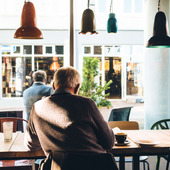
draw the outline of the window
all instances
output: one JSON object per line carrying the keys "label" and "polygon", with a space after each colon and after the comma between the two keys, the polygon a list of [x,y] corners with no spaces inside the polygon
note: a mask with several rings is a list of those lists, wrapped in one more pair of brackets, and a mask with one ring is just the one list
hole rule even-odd
{"label": "window", "polygon": [[2,60],[2,97],[22,97],[24,89],[25,90],[28,86],[29,88],[29,76],[28,78],[29,73],[31,70],[31,57],[3,57]]}
{"label": "window", "polygon": [[[54,45],[42,46],[44,45],[34,45],[36,46],[30,45],[19,46],[11,45],[3,45],[1,46],[2,56],[2,97],[8,98],[11,97],[22,97],[23,95],[23,91],[32,85],[33,81],[32,79],[32,75],[33,71],[42,70],[46,71],[47,75],[47,84],[51,86],[53,78],[54,73],[56,70],[64,65],[64,46],[62,45],[56,45],[55,48],[55,53],[53,49]],[[45,48],[46,52],[43,56],[43,49]],[[23,49],[23,55],[21,52],[22,47]],[[32,49],[34,49],[34,52],[32,52]],[[46,55],[49,54],[49,56]]]}

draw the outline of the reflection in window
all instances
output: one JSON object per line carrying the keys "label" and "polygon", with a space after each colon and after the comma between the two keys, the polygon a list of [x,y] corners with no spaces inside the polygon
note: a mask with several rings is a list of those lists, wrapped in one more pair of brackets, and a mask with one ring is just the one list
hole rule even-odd
{"label": "reflection in window", "polygon": [[48,54],[52,54],[52,47],[47,47],[45,48],[46,52],[44,53]]}
{"label": "reflection in window", "polygon": [[102,54],[102,46],[94,46],[94,54]]}
{"label": "reflection in window", "polygon": [[59,68],[63,66],[63,57],[35,57],[35,61],[34,65],[35,67],[35,71],[40,70],[44,70],[46,72],[47,76],[47,85],[52,85],[53,77],[55,71]]}
{"label": "reflection in window", "polygon": [[91,47],[84,47],[84,54],[91,54]]}
{"label": "reflection in window", "polygon": [[110,85],[110,89],[106,90],[105,94],[106,93],[110,93],[110,94],[109,98],[116,99],[120,99],[121,97],[121,58],[117,57],[105,57],[105,81],[108,82],[111,80],[114,82]]}
{"label": "reflection in window", "polygon": [[23,49],[23,53],[26,54],[32,54],[32,46],[24,46]]}
{"label": "reflection in window", "polygon": [[1,48],[1,53],[4,54],[11,54],[11,46],[9,45],[2,45]]}
{"label": "reflection in window", "polygon": [[29,83],[27,77],[27,76],[31,70],[31,58],[29,57],[3,57],[2,60],[2,96],[5,97],[22,97],[23,93],[24,90],[29,87]]}
{"label": "reflection in window", "polygon": [[34,46],[34,54],[43,54],[42,46],[41,45],[39,46]]}
{"label": "reflection in window", "polygon": [[138,96],[143,96],[143,80],[142,82],[143,76],[143,71],[142,73],[143,67],[142,69],[143,65],[140,63],[133,63],[131,60],[128,64],[127,62],[127,68],[126,66],[127,70],[127,95]]}
{"label": "reflection in window", "polygon": [[20,52],[20,46],[13,46],[13,50],[14,54],[20,54],[21,50]]}
{"label": "reflection in window", "polygon": [[64,54],[64,46],[55,46],[55,54]]}

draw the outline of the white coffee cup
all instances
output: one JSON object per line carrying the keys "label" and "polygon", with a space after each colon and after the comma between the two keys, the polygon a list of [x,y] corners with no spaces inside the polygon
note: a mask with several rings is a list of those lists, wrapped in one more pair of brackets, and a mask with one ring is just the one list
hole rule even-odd
{"label": "white coffee cup", "polygon": [[3,126],[4,140],[6,142],[8,142],[12,140],[13,126],[13,122],[7,121],[8,122],[3,122]]}

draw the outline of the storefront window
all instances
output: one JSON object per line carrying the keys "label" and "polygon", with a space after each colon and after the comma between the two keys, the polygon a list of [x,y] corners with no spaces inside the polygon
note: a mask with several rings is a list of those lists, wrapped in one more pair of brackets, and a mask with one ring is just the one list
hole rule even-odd
{"label": "storefront window", "polygon": [[23,54],[32,54],[32,46],[25,46],[24,44],[23,50]]}
{"label": "storefront window", "polygon": [[138,96],[143,96],[143,64],[141,63],[133,63],[131,60],[128,64],[127,62],[126,68],[127,70],[126,74],[127,72],[127,95]]}
{"label": "storefront window", "polygon": [[110,89],[107,90],[106,93],[110,93],[110,94],[109,98],[116,99],[120,99],[121,97],[121,58],[119,57],[105,57],[105,81],[108,82],[111,80],[112,80],[112,84],[110,85]]}
{"label": "storefront window", "polygon": [[42,46],[34,46],[34,54],[43,54],[43,50]]}
{"label": "storefront window", "polygon": [[35,61],[34,64],[35,68],[34,69],[35,71],[40,70],[44,70],[47,74],[47,85],[52,85],[53,77],[55,71],[59,68],[63,66],[63,57],[35,57]]}
{"label": "storefront window", "polygon": [[23,96],[23,92],[28,86],[29,88],[29,79],[28,77],[31,70],[31,57],[2,57],[2,97],[21,97]]}

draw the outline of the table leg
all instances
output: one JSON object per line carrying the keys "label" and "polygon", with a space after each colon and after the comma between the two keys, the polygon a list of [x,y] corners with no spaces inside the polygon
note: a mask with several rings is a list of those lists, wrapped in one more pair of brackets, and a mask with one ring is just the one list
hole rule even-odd
{"label": "table leg", "polygon": [[140,170],[139,161],[139,155],[134,155],[133,158],[132,169],[135,170]]}
{"label": "table leg", "polygon": [[120,156],[119,163],[119,169],[121,170],[125,170],[125,157],[124,156]]}

